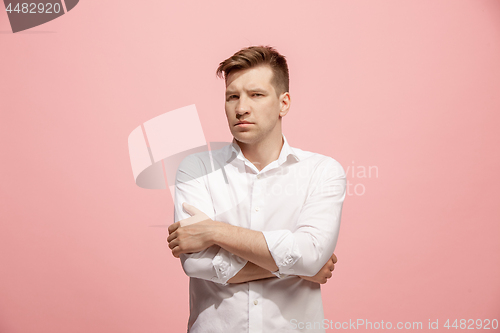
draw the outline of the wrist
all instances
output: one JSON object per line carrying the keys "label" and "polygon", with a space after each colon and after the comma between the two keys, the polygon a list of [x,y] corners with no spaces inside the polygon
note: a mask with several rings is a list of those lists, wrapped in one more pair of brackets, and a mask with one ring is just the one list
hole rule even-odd
{"label": "wrist", "polygon": [[218,221],[214,221],[214,227],[212,230],[211,237],[210,242],[211,240],[212,245],[219,245],[220,247],[221,240],[225,238],[225,234],[227,233],[227,228],[228,224]]}

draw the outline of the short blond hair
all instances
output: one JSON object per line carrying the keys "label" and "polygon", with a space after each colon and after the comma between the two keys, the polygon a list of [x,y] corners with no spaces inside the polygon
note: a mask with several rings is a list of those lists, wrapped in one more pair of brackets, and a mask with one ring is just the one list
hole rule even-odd
{"label": "short blond hair", "polygon": [[289,75],[287,63],[285,57],[279,53],[271,46],[253,46],[242,49],[229,58],[220,63],[216,73],[217,77],[225,79],[226,85],[228,75],[235,72],[264,65],[269,65],[273,73],[273,77],[271,81],[275,89],[278,96],[285,92],[289,92]]}

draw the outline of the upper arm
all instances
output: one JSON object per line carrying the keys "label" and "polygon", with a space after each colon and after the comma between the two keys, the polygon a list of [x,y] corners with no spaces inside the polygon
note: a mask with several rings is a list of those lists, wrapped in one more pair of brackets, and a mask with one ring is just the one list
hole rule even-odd
{"label": "upper arm", "polygon": [[187,218],[191,216],[183,210],[182,204],[185,202],[197,208],[214,220],[215,214],[211,196],[206,185],[206,175],[208,174],[208,170],[200,158],[196,154],[187,156],[180,164],[176,174],[174,201],[174,223]]}
{"label": "upper arm", "polygon": [[295,234],[299,241],[303,239],[304,243],[308,242],[308,252],[312,255],[304,257],[306,266],[310,266],[314,276],[328,260],[331,256],[336,246],[339,232],[342,208],[346,193],[346,180],[345,173],[340,163],[330,158],[326,164],[321,168],[319,178],[314,180],[315,186],[311,191],[300,213]]}
{"label": "upper arm", "polygon": [[[211,195],[207,186],[206,178],[210,169],[199,157],[200,155],[190,155],[182,161],[177,171],[176,177],[174,201],[174,218],[175,222],[191,217],[188,213],[183,210],[182,204],[185,202],[199,209],[212,219],[215,220],[215,212]],[[241,269],[245,265],[246,261],[232,254],[216,245],[214,245],[204,250],[196,253],[188,254],[181,254],[180,258],[184,272],[189,276],[224,284]]]}
{"label": "upper arm", "polygon": [[271,253],[281,273],[297,275],[314,276],[321,269],[331,256],[335,248],[339,232],[342,207],[346,192],[346,179],[344,170],[338,162],[330,157],[316,169],[311,178],[310,186],[307,197],[303,205],[293,230],[279,230],[264,233]]}

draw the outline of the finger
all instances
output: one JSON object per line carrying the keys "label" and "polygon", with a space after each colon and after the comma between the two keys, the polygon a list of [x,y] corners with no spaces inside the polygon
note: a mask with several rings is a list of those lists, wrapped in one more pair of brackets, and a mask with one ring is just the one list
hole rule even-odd
{"label": "finger", "polygon": [[168,245],[171,250],[172,248],[172,250],[179,245],[179,241],[176,239],[174,240],[168,243],[170,244]]}
{"label": "finger", "polygon": [[337,263],[338,260],[335,254],[333,253],[331,258],[332,258],[333,263]]}
{"label": "finger", "polygon": [[179,221],[181,227],[185,227],[185,226],[199,222],[199,218],[195,216],[192,216],[188,218],[183,220]]}
{"label": "finger", "polygon": [[167,242],[169,243],[173,241],[173,240],[177,238],[177,233],[172,233],[174,234],[170,234],[167,238]]}
{"label": "finger", "polygon": [[169,234],[173,233],[176,230],[180,227],[180,221],[175,223],[174,223],[169,226],[168,229]]}
{"label": "finger", "polygon": [[180,246],[177,246],[172,249],[172,253],[174,257],[178,258],[181,256],[179,255],[186,252],[182,250],[181,250]]}
{"label": "finger", "polygon": [[330,272],[334,270],[335,268],[335,264],[334,266],[333,262],[330,261],[328,267]]}
{"label": "finger", "polygon": [[185,202],[184,201],[183,206],[184,210],[189,214],[192,216],[200,212],[197,208]]}

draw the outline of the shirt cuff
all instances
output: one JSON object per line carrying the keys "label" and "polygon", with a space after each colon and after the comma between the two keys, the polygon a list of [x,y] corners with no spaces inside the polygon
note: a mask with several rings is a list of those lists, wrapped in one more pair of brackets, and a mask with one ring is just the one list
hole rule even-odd
{"label": "shirt cuff", "polygon": [[238,256],[234,255],[226,250],[221,248],[212,260],[212,263],[216,271],[217,277],[212,278],[212,281],[220,284],[227,285],[227,281],[233,277],[246,265],[247,261]]}
{"label": "shirt cuff", "polygon": [[263,234],[267,243],[268,248],[278,268],[278,272],[281,274],[293,274],[293,270],[291,267],[301,258],[301,254],[298,245],[292,232],[288,230],[277,230],[273,231],[262,231]]}
{"label": "shirt cuff", "polygon": [[280,279],[290,276],[287,274],[283,274],[278,271],[280,270],[274,272],[270,272],[278,278]]}

